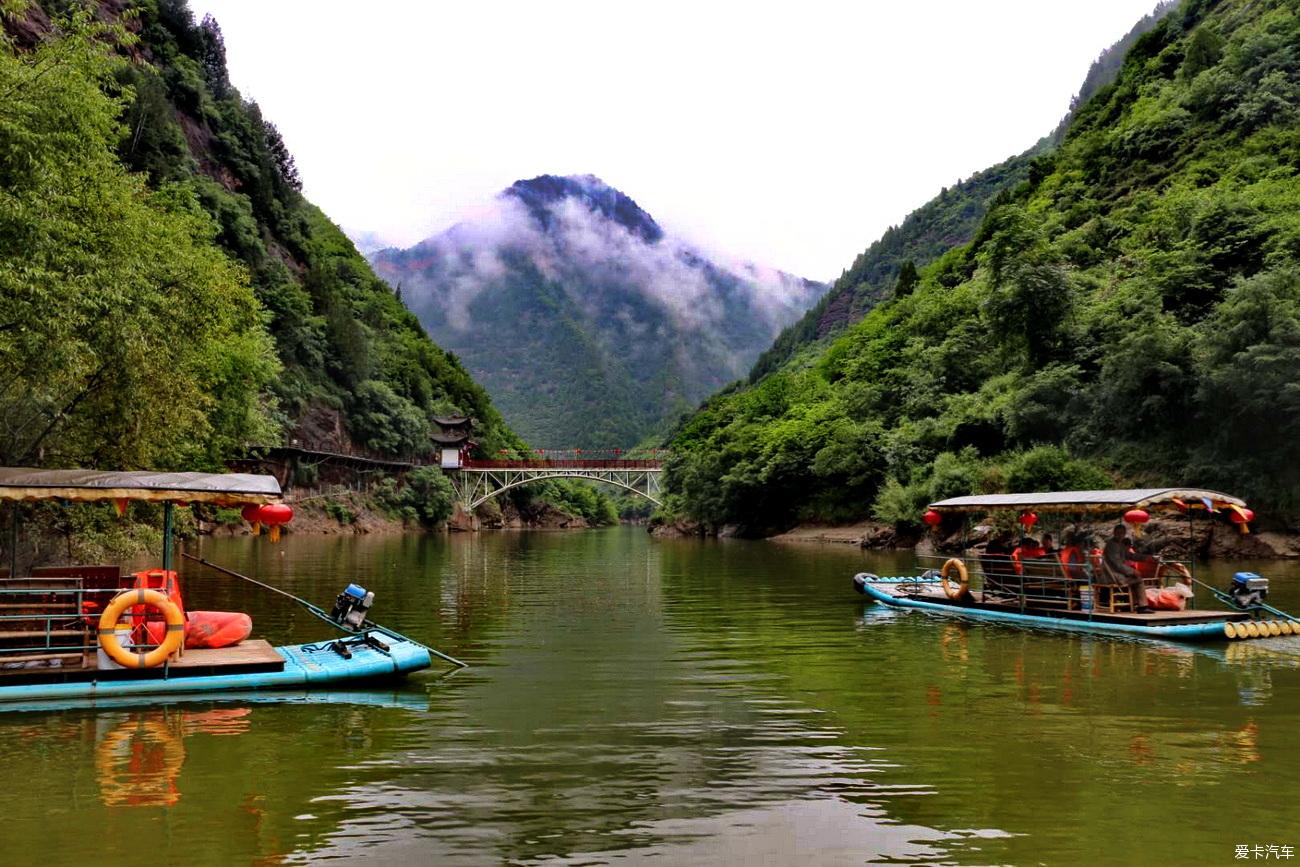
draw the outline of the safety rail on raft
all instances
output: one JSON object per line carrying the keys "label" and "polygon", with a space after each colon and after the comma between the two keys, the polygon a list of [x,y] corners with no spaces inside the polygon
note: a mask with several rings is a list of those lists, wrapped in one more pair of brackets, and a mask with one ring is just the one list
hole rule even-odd
{"label": "safety rail on raft", "polygon": [[[1101,611],[1102,594],[1129,593],[1129,586],[1108,583],[1090,561],[1073,564],[1087,577],[1079,578],[1069,576],[1060,560],[1038,558],[1021,561],[1022,572],[1015,572],[1015,561],[1004,555],[994,557],[918,555],[916,559],[921,572],[914,580],[918,583],[936,583],[945,563],[955,558],[965,565],[969,582],[968,590],[977,601],[1011,601],[1023,611],[1035,608],[1061,608],[1072,611]],[[1191,575],[1190,563],[1171,559],[1160,559],[1153,577],[1141,580],[1143,589],[1161,589],[1181,580],[1188,581]],[[1195,610],[1195,596],[1186,600],[1186,610]],[[950,573],[950,585],[956,588],[959,578]],[[1145,600],[1130,600],[1130,606],[1145,605]],[[989,572],[989,566],[994,564],[1002,568]],[[1084,595],[1086,589],[1091,595],[1090,599]]]}
{"label": "safety rail on raft", "polygon": [[[19,588],[12,585],[16,581],[31,581],[47,585],[53,583],[49,578],[5,579],[0,582],[0,612],[0,665],[16,656],[69,656],[95,652],[97,648],[96,627],[100,611],[124,588],[53,587]],[[55,644],[56,638],[69,640],[80,636],[80,643]],[[11,630],[8,626],[30,626]]]}

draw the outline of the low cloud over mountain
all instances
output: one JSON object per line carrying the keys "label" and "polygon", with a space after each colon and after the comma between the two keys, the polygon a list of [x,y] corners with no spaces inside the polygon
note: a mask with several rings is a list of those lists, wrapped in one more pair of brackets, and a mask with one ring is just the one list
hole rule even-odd
{"label": "low cloud over mountain", "polygon": [[712,255],[668,233],[630,198],[592,176],[567,177],[543,176],[512,185],[470,218],[408,250],[381,250],[372,257],[377,272],[395,286],[435,340],[458,354],[491,393],[510,423],[537,446],[627,446],[728,382],[741,377],[778,332],[804,312],[827,287],[779,271]]}

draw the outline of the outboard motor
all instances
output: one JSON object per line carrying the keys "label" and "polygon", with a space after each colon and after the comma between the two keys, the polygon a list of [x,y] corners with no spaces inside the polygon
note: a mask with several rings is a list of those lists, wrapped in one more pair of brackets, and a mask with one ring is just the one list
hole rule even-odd
{"label": "outboard motor", "polygon": [[353,630],[361,628],[374,601],[374,594],[355,584],[350,584],[337,597],[330,615],[334,621]]}
{"label": "outboard motor", "polygon": [[1269,585],[1268,579],[1264,578],[1253,572],[1236,572],[1228,589],[1228,593],[1238,607],[1245,609],[1262,604],[1267,597]]}

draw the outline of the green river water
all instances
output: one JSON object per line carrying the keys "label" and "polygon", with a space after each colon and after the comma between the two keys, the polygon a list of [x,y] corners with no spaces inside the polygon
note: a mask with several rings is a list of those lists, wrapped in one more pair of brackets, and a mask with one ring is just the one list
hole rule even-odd
{"label": "green river water", "polygon": [[[375,619],[471,663],[451,676],[419,675],[400,685],[325,693],[248,695],[165,704],[0,714],[0,767],[5,768],[0,864],[253,864],[366,859],[366,863],[687,863],[1224,864],[1237,861],[1236,846],[1300,846],[1300,637],[1199,648],[959,623],[875,606],[852,592],[855,571],[894,572],[910,564],[910,555],[880,555],[834,546],[735,541],[655,540],[636,527],[584,532],[489,532],[476,535],[204,540],[202,554],[326,605],[348,580],[376,591]],[[251,612],[257,635],[278,643],[320,640],[329,630],[295,605],[186,564],[188,606]],[[1300,566],[1218,563],[1208,568],[1219,578],[1246,566],[1273,578],[1273,602],[1300,610]]]}

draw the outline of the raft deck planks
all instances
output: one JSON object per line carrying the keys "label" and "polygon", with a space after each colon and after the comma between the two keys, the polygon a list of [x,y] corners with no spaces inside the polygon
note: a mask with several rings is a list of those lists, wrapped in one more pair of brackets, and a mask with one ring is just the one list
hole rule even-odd
{"label": "raft deck planks", "polygon": [[[5,684],[149,680],[235,674],[275,672],[284,670],[285,660],[266,640],[255,639],[227,648],[186,650],[182,658],[163,667],[144,669],[100,669],[95,666],[95,655],[89,655],[89,666],[68,665],[34,668],[0,669],[0,683]],[[0,665],[6,660],[0,656]]]}

